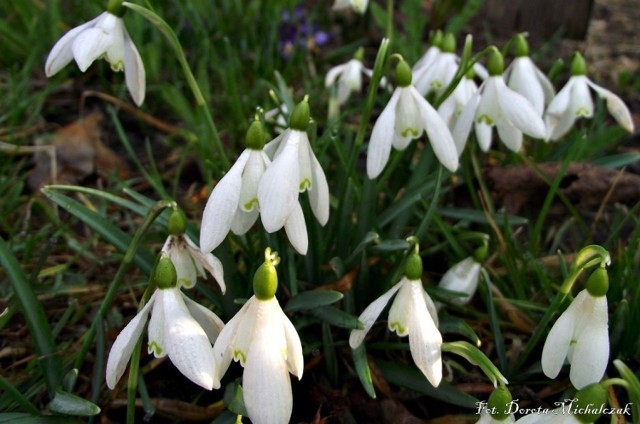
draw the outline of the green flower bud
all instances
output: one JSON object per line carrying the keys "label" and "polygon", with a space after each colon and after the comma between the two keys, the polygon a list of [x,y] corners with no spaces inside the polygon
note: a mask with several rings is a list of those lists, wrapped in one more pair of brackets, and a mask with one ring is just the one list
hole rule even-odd
{"label": "green flower bud", "polygon": [[123,6],[123,0],[109,0],[107,6],[107,11],[112,14],[118,17],[123,17],[127,9]]}
{"label": "green flower bud", "polygon": [[176,270],[172,262],[169,257],[165,253],[161,253],[159,258],[153,271],[153,279],[157,286],[161,289],[165,289],[174,288],[177,282],[177,275]]}
{"label": "green flower bud", "polygon": [[247,131],[246,136],[246,140],[245,144],[247,148],[254,150],[261,150],[264,146],[266,138],[265,132],[262,123],[258,118],[252,122]]}
{"label": "green flower bud", "polygon": [[364,58],[364,49],[363,47],[359,47],[355,53],[354,55],[354,59],[359,61],[362,62]]}
{"label": "green flower bud", "polygon": [[411,69],[407,63],[401,59],[396,67],[396,84],[400,87],[407,87],[411,85],[412,81],[412,74]]}
{"label": "green flower bud", "polygon": [[454,35],[451,33],[446,33],[443,38],[443,40],[441,46],[441,50],[444,52],[450,53],[454,53],[456,49],[456,41]]}
{"label": "green flower bud", "polygon": [[423,267],[422,260],[418,253],[414,252],[406,260],[404,266],[404,273],[406,277],[410,280],[418,280],[421,278],[423,271]]}
{"label": "green flower bud", "polygon": [[529,47],[528,43],[523,35],[524,34],[518,34],[515,36],[514,47],[516,57],[525,57],[529,56]]}
{"label": "green flower bud", "polygon": [[167,226],[169,234],[173,236],[180,236],[185,233],[186,225],[186,221],[185,217],[183,213],[178,207],[172,210],[168,220]]}
{"label": "green flower bud", "polygon": [[491,414],[492,418],[498,421],[502,421],[508,418],[510,414],[509,413],[510,405],[513,399],[511,394],[509,390],[504,386],[500,386],[492,392],[488,400],[488,410]]}
{"label": "green flower bud", "polygon": [[443,34],[441,30],[437,30],[431,34],[430,44],[433,46],[441,47],[441,45],[443,41]]}
{"label": "green flower bud", "polygon": [[304,132],[307,129],[310,117],[310,110],[307,98],[306,96],[301,102],[296,105],[292,114],[290,118],[290,128]]}
{"label": "green flower bud", "polygon": [[504,70],[504,59],[502,55],[499,50],[495,49],[494,48],[488,62],[487,67],[490,76],[498,76],[503,74]]}
{"label": "green flower bud", "polygon": [[265,262],[257,269],[253,279],[253,289],[256,297],[260,300],[271,300],[275,295],[278,284],[278,279],[275,266],[279,263],[279,258],[277,252],[272,252],[270,248],[265,249]]}
{"label": "green flower bud", "polygon": [[607,404],[607,393],[605,388],[598,383],[594,383],[587,386],[577,392],[574,398],[573,408],[572,412],[578,420],[584,423],[593,423],[602,415],[598,411]]}
{"label": "green flower bud", "polygon": [[593,271],[587,280],[586,284],[586,288],[590,295],[594,297],[600,297],[605,296],[608,290],[609,284],[608,274],[605,268],[599,267]]}
{"label": "green flower bud", "polygon": [[485,261],[488,255],[488,246],[484,245],[475,250],[473,256],[474,261],[481,264]]}
{"label": "green flower bud", "polygon": [[582,55],[578,52],[576,52],[572,60],[571,69],[571,75],[573,76],[586,75],[586,63]]}

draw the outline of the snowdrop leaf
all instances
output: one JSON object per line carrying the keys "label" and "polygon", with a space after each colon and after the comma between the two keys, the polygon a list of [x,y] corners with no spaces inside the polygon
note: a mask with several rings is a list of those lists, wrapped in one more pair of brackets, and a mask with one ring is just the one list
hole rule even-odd
{"label": "snowdrop leaf", "polygon": [[287,304],[284,309],[285,311],[290,312],[313,309],[314,308],[334,303],[343,298],[343,294],[341,292],[330,290],[310,290],[299,294],[292,298]]}

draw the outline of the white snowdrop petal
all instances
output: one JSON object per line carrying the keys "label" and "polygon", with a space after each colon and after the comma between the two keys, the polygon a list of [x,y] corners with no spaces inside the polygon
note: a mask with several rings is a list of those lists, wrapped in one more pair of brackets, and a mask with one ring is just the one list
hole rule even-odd
{"label": "white snowdrop petal", "polygon": [[234,355],[236,348],[235,338],[241,323],[251,302],[250,298],[243,306],[227,323],[220,332],[213,347],[213,352],[218,375],[221,379],[226,372]]}
{"label": "white snowdrop petal", "polygon": [[570,105],[569,107],[576,118],[589,118],[593,117],[594,107],[592,98],[587,81],[588,81],[586,76],[577,76],[571,92]]}
{"label": "white snowdrop petal", "polygon": [[321,166],[316,157],[312,153],[311,160],[313,183],[309,191],[311,210],[318,221],[323,227],[328,222],[330,210],[329,188],[325,174]]}
{"label": "white snowdrop petal", "polygon": [[213,344],[224,327],[224,323],[215,313],[194,301],[185,295],[183,293],[183,299],[191,315],[204,330],[211,344]]}
{"label": "white snowdrop petal", "polygon": [[370,139],[367,152],[367,174],[370,180],[376,178],[383,170],[389,158],[393,138],[396,115],[396,107],[400,94],[399,89],[396,89],[389,101],[374,125]]}
{"label": "white snowdrop petal", "polygon": [[[224,270],[221,261],[211,253],[203,253],[187,235],[183,235],[183,239],[185,240],[187,248],[197,266],[207,270],[215,279],[221,289],[221,292],[224,294],[226,290],[226,285],[224,279]],[[200,270],[203,277],[205,277],[204,273]]]}
{"label": "white snowdrop petal", "polygon": [[395,331],[398,336],[403,337],[410,334],[410,317],[412,313],[413,303],[411,297],[412,296],[411,283],[405,276],[401,280],[402,284],[395,299],[390,308],[388,318],[388,327],[390,331]]}
{"label": "white snowdrop petal", "polygon": [[308,248],[308,238],[305,220],[300,204],[296,203],[285,223],[285,231],[289,240],[299,254],[306,255]]}
{"label": "white snowdrop petal", "polygon": [[112,346],[108,358],[106,368],[106,380],[108,388],[113,389],[121,377],[125,370],[131,356],[134,348],[144,329],[150,309],[154,303],[157,292],[151,296],[148,302],[124,328],[117,337]]}
{"label": "white snowdrop petal", "polygon": [[629,110],[621,98],[612,92],[588,80],[587,82],[591,88],[595,90],[598,94],[606,100],[607,109],[618,123],[622,127],[629,132],[634,132],[634,124]]}
{"label": "white snowdrop petal", "polygon": [[147,352],[154,355],[154,357],[159,358],[165,357],[167,353],[165,345],[164,330],[164,324],[165,318],[164,313],[163,300],[165,292],[164,290],[156,290],[156,301],[151,312],[151,318],[148,327],[148,341]]}
{"label": "white snowdrop petal", "polygon": [[510,66],[511,70],[507,82],[508,87],[520,94],[530,101],[537,114],[541,117],[544,111],[545,101],[544,91],[534,70],[535,66],[528,56],[517,57]]}
{"label": "white snowdrop petal", "polygon": [[521,149],[523,141],[523,137],[522,132],[511,123],[507,120],[500,117],[496,123],[496,127],[499,137],[505,146],[511,150],[517,153]]}
{"label": "white snowdrop petal", "polygon": [[439,287],[447,290],[465,293],[467,296],[457,297],[452,297],[450,302],[460,305],[464,305],[471,299],[477,288],[481,267],[472,257],[468,257],[451,267],[443,276],[439,283]]}
{"label": "white snowdrop petal", "polygon": [[258,188],[258,198],[262,223],[267,232],[272,233],[283,227],[293,209],[298,202],[300,177],[299,164],[299,156],[300,131],[290,131],[281,143],[285,143],[280,153],[278,153],[261,178]]}
{"label": "white snowdrop petal", "polygon": [[576,80],[576,77],[571,77],[565,85],[555,96],[548,105],[545,113],[558,116],[563,114],[569,107],[572,89],[574,84]]}
{"label": "white snowdrop petal", "polygon": [[498,102],[505,117],[518,129],[531,137],[543,139],[546,135],[546,128],[540,114],[538,114],[530,102],[523,96],[517,93],[506,86],[501,78],[495,79]]}
{"label": "white snowdrop petal", "polygon": [[363,342],[366,335],[373,325],[380,314],[384,309],[393,295],[398,291],[402,284],[402,281],[393,286],[393,287],[369,305],[361,314],[358,319],[363,324],[364,328],[362,329],[352,330],[350,335],[349,342],[350,347],[353,349],[357,348]]}
{"label": "white snowdrop petal", "polygon": [[203,252],[212,252],[224,239],[228,233],[235,213],[238,206],[242,181],[242,173],[249,156],[249,152],[245,150],[228,172],[216,185],[210,195],[204,210],[202,219],[200,235],[200,247]]}
{"label": "white snowdrop petal", "polygon": [[484,122],[474,124],[474,129],[478,143],[480,147],[483,152],[487,152],[491,146],[492,136],[492,127]]}
{"label": "white snowdrop petal", "polygon": [[73,53],[72,46],[77,36],[85,30],[94,26],[103,16],[105,12],[87,23],[86,23],[72,29],[62,36],[53,47],[47,58],[45,66],[45,72],[47,77],[51,77],[57,73],[73,59]]}
{"label": "white snowdrop petal", "polygon": [[412,89],[412,94],[419,109],[420,116],[431,145],[435,155],[443,166],[453,173],[458,169],[458,151],[452,135],[448,127],[434,108],[416,91]]}
{"label": "white snowdrop petal", "polygon": [[264,153],[265,152],[249,149],[247,149],[248,157],[242,173],[240,194],[238,207],[241,211],[248,212],[259,209],[259,205],[257,193],[259,182],[270,162]]}
{"label": "white snowdrop petal", "polygon": [[124,65],[125,81],[128,89],[136,105],[141,106],[145,99],[146,87],[146,77],[144,65],[136,47],[125,28],[123,28],[124,34]]}
{"label": "white snowdrop petal", "polygon": [[[422,121],[422,115],[416,99],[422,97],[413,86],[398,88],[400,93],[396,108],[394,130],[395,133],[399,135],[404,139],[414,139],[420,137],[423,131],[425,125]],[[395,144],[394,147],[398,148]]]}
{"label": "white snowdrop petal", "polygon": [[578,319],[580,319],[579,313],[581,305],[585,300],[584,291],[578,294],[578,295],[558,319],[551,329],[545,341],[543,348],[541,359],[541,363],[544,374],[550,378],[556,378],[560,371],[568,353],[571,342],[574,336],[574,332]]}
{"label": "white snowdrop petal", "polygon": [[300,338],[295,327],[281,309],[278,304],[279,314],[280,314],[286,340],[287,358],[287,363],[289,372],[301,379],[304,371],[304,361],[302,347]]}
{"label": "white snowdrop petal", "polygon": [[584,323],[581,333],[577,335],[577,341],[574,347],[573,358],[570,373],[570,380],[577,389],[581,389],[590,384],[600,382],[606,370],[609,360],[608,308],[606,296],[595,298],[588,294],[582,305],[580,317],[578,319]]}
{"label": "white snowdrop petal", "polygon": [[458,154],[460,156],[464,150],[465,146],[473,125],[481,97],[480,91],[477,91],[469,100],[464,107],[460,116],[457,120],[452,133]]}
{"label": "white snowdrop petal", "polygon": [[206,389],[219,388],[220,384],[216,371],[214,355],[207,335],[200,325],[190,314],[179,289],[166,289],[164,293],[162,305],[164,309],[165,321],[165,342],[168,355],[172,362],[181,373],[193,382]]}
{"label": "white snowdrop petal", "polygon": [[412,311],[409,324],[410,328],[409,339],[412,357],[417,366],[423,373],[434,387],[438,386],[442,378],[442,368],[441,351],[442,337],[431,317],[427,310],[422,293],[423,290],[421,281],[411,281],[411,291]]}
{"label": "white snowdrop petal", "polygon": [[93,27],[95,28],[89,28],[79,34],[73,42],[72,47],[73,55],[79,68],[83,72],[85,72],[91,64],[105,53],[111,42],[110,34],[105,34],[101,29]]}
{"label": "white snowdrop petal", "polygon": [[340,74],[343,73],[348,66],[348,62],[344,64],[338,65],[330,69],[327,73],[324,83],[326,88],[327,88],[334,84],[334,83]]}

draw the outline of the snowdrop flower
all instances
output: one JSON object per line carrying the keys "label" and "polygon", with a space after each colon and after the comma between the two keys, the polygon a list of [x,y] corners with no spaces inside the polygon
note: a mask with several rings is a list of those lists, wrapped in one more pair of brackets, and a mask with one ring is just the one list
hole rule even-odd
{"label": "snowdrop flower", "polygon": [[259,214],[259,205],[257,195],[258,185],[271,161],[263,150],[265,138],[264,130],[260,121],[256,118],[247,131],[246,143],[247,147],[224,177],[217,183],[208,200],[203,213],[200,237],[200,245],[203,252],[212,252],[224,239],[231,229],[235,235],[243,235],[251,228],[256,221]]}
{"label": "snowdrop flower", "polygon": [[454,129],[456,124],[466,105],[478,90],[478,87],[474,80],[474,73],[472,69],[460,81],[454,90],[441,104],[438,109],[439,114],[447,124],[450,130]]}
{"label": "snowdrop flower", "polygon": [[522,34],[518,34],[515,41],[516,45],[516,57],[510,65],[505,71],[504,76],[508,87],[522,95],[530,101],[538,116],[542,117],[546,104],[547,106],[555,94],[555,91],[552,84],[543,72],[538,69],[529,56],[529,47],[527,42]]}
{"label": "snowdrop flower", "polygon": [[423,96],[433,92],[437,95],[441,95],[453,79],[457,71],[459,59],[455,53],[456,44],[453,34],[447,33],[443,38],[439,53],[429,63],[414,71],[413,75],[414,85],[418,92]]}
{"label": "snowdrop flower", "polygon": [[410,351],[416,365],[434,387],[438,386],[442,378],[442,368],[441,351],[442,337],[437,327],[438,323],[437,313],[434,303],[424,289],[420,280],[422,273],[422,261],[417,253],[413,253],[408,259],[405,268],[405,274],[402,280],[368,306],[359,317],[364,326],[362,330],[352,330],[349,340],[350,347],[354,349],[361,345],[372,326],[393,295],[398,293],[389,311],[388,324],[389,330],[394,331],[400,336],[409,336]]}
{"label": "snowdrop flower", "polygon": [[365,14],[368,4],[368,0],[335,0],[333,7],[334,10],[342,10],[350,8],[355,12],[361,14]]}
{"label": "snowdrop flower", "polygon": [[582,117],[590,119],[593,115],[593,102],[588,88],[593,89],[599,96],[605,99],[607,108],[619,125],[629,132],[634,132],[634,124],[629,110],[623,101],[616,95],[610,91],[592,82],[586,75],[586,65],[582,56],[577,52],[572,62],[571,72],[572,76],[567,83],[558,93],[549,104],[545,113],[545,120],[548,128],[547,139],[555,141],[559,139],[569,131],[577,119]]}
{"label": "snowdrop flower", "polygon": [[83,73],[96,59],[104,57],[110,64],[113,71],[124,71],[126,84],[135,103],[139,106],[143,103],[145,95],[145,70],[142,60],[125,27],[122,17],[126,9],[120,3],[90,21],[69,31],[55,44],[46,61],[45,70],[47,77],[53,76],[74,59]]}
{"label": "snowdrop flower", "polygon": [[147,303],[120,333],[111,348],[106,367],[106,380],[109,388],[113,389],[123,374],[134,348],[144,329],[150,312],[151,316],[148,328],[148,351],[158,358],[167,356],[181,373],[193,382],[206,389],[219,388],[219,379],[216,373],[214,354],[211,347],[224,325],[214,313],[185,296],[177,284],[176,269],[166,254],[162,254],[153,273],[158,287]]}
{"label": "snowdrop flower", "polygon": [[523,138],[523,133],[535,138],[544,138],[546,133],[544,122],[527,99],[506,86],[503,77],[504,64],[502,56],[499,51],[495,50],[489,61],[489,70],[490,76],[484,81],[479,90],[470,100],[465,107],[455,126],[453,133],[458,152],[462,153],[473,125],[481,149],[486,152],[491,145],[492,129],[495,126],[502,141],[509,149],[516,152],[521,149]]}
{"label": "snowdrop flower", "polygon": [[337,81],[337,101],[339,105],[345,104],[352,92],[360,92],[362,85],[362,74],[372,77],[373,70],[365,68],[362,62],[364,53],[363,49],[359,47],[353,59],[343,64],[334,67],[330,69],[325,78],[325,87],[329,88]]}
{"label": "snowdrop flower", "polygon": [[324,172],[312,151],[306,131],[309,120],[309,107],[306,99],[298,104],[291,115],[290,128],[264,147],[265,152],[273,160],[264,173],[258,185],[257,195],[262,223],[266,231],[270,233],[277,231],[284,226],[287,235],[294,248],[301,254],[306,254],[308,247],[308,241],[305,220],[298,198],[300,192],[308,191],[312,212],[320,224],[324,226],[328,222],[329,212],[329,193],[327,181]]}
{"label": "snowdrop flower", "polygon": [[570,372],[570,380],[575,387],[580,389],[592,383],[600,382],[607,368],[609,355],[608,314],[606,293],[608,288],[608,278],[605,268],[598,268],[587,280],[586,289],[582,290],[558,319],[549,332],[543,348],[541,362],[544,374],[550,378],[556,378],[560,371],[566,357],[571,365]]}
{"label": "snowdrop flower", "polygon": [[383,170],[389,158],[392,146],[399,150],[404,150],[413,139],[419,137],[426,132],[436,157],[450,172],[455,172],[458,166],[458,154],[450,131],[445,123],[435,110],[411,84],[412,79],[410,67],[402,59],[397,66],[396,71],[397,87],[394,91],[388,103],[374,125],[369,143],[367,157],[367,174],[370,179],[376,178]]}
{"label": "snowdrop flower", "polygon": [[223,294],[226,289],[222,264],[212,253],[204,254],[185,233],[186,223],[182,213],[179,209],[174,209],[169,217],[168,224],[169,235],[161,251],[169,258],[174,265],[177,273],[177,287],[194,288],[198,276],[206,278],[205,270],[209,272],[218,283]]}
{"label": "snowdrop flower", "polygon": [[222,377],[230,365],[231,359],[239,361],[244,368],[243,379],[243,395],[249,418],[255,424],[288,424],[292,412],[293,400],[289,372],[302,379],[304,364],[300,339],[295,328],[282,310],[277,300],[274,296],[277,288],[277,274],[274,266],[280,261],[276,253],[267,248],[265,255],[265,262],[257,270],[253,280],[254,294],[227,324],[219,335],[213,349],[219,374]]}
{"label": "snowdrop flower", "polygon": [[465,296],[460,296],[452,297],[450,301],[455,304],[462,305],[468,303],[474,294],[477,288],[480,276],[481,264],[486,256],[486,248],[482,247],[478,249],[473,257],[469,257],[457,263],[445,273],[439,283],[439,287],[451,291],[465,293]]}

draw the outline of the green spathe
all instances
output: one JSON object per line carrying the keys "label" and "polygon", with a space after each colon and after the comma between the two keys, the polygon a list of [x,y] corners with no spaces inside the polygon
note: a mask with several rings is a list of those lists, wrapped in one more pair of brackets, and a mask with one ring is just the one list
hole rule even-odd
{"label": "green spathe", "polygon": [[123,6],[123,0],[109,0],[107,6],[107,11],[112,14],[118,17],[123,17],[126,12],[127,9]]}
{"label": "green spathe", "polygon": [[441,50],[444,52],[450,53],[454,53],[456,49],[456,43],[455,36],[451,33],[446,33],[444,36],[441,46]]}
{"label": "green spathe", "polygon": [[514,48],[516,57],[525,57],[529,56],[529,46],[524,35],[522,34],[517,34],[515,37],[514,44],[515,44]]}
{"label": "green spathe", "polygon": [[175,287],[177,283],[177,273],[175,268],[170,258],[165,254],[161,253],[153,272],[153,277],[155,282],[160,289],[167,289]]}

